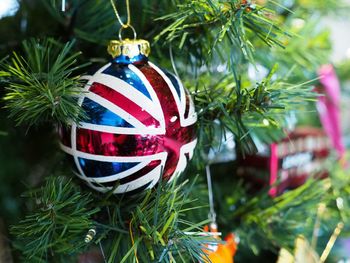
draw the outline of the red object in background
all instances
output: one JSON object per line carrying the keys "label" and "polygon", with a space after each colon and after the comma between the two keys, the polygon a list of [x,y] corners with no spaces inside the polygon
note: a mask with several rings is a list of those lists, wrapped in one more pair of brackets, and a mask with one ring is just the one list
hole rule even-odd
{"label": "red object in background", "polygon": [[78,263],[101,263],[105,262],[101,253],[98,249],[96,249],[91,251],[90,251],[83,254],[78,257]]}
{"label": "red object in background", "polygon": [[328,172],[324,169],[323,164],[330,152],[331,146],[330,140],[322,129],[307,127],[302,128],[298,128],[287,137],[279,142],[269,145],[269,150],[265,153],[258,153],[254,155],[245,155],[247,156],[238,155],[238,167],[237,174],[243,177],[255,189],[261,189],[262,187],[271,186],[269,194],[273,196],[281,194],[286,190],[296,188],[301,185],[312,175],[322,178],[328,175]]}
{"label": "red object in background", "polygon": [[339,81],[333,66],[329,64],[330,65],[323,65],[318,71],[320,78],[321,87],[317,91],[325,95],[323,96],[318,96],[317,107],[319,114],[320,120],[325,131],[331,140],[332,144],[338,155],[339,160],[345,164],[345,153],[346,151],[342,136],[341,122],[340,118],[340,104],[341,90]]}

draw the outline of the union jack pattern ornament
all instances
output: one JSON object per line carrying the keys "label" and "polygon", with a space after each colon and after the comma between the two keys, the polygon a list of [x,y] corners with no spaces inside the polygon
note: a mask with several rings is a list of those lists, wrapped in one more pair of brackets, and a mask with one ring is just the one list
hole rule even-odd
{"label": "union jack pattern ornament", "polygon": [[78,125],[74,124],[69,128],[60,128],[61,148],[74,159],[77,175],[96,191],[105,192],[113,190],[114,194],[135,193],[153,187],[162,178],[167,181],[173,180],[175,176],[183,171],[192,155],[197,142],[195,126],[197,118],[193,102],[188,92],[183,86],[176,76],[160,68],[148,61],[149,45],[146,40],[126,40],[112,41],[108,49],[114,58],[111,63],[104,66],[92,75],[84,77],[87,83],[78,101],[79,105],[84,109],[89,118]]}

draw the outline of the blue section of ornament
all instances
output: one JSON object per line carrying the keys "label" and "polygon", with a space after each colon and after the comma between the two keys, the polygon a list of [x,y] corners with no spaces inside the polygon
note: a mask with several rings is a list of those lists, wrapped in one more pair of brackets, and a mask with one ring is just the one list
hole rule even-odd
{"label": "blue section of ornament", "polygon": [[99,125],[103,125],[116,127],[133,128],[135,127],[129,123],[124,119],[116,114],[107,109],[99,104],[93,101],[88,98],[84,98],[83,102],[82,107],[89,117],[85,122],[88,123]]}
{"label": "blue section of ornament", "polygon": [[113,62],[120,64],[131,64],[136,62],[140,62],[142,61],[143,63],[148,61],[148,58],[145,56],[141,54],[138,55],[131,58],[127,56],[122,55],[118,56],[112,60],[115,61]]}
{"label": "blue section of ornament", "polygon": [[120,173],[138,165],[140,163],[129,163],[109,162],[105,162],[90,160],[82,158],[78,158],[79,162],[80,165],[84,173],[87,177],[106,177]]}
{"label": "blue section of ornament", "polygon": [[148,91],[142,80],[131,70],[126,66],[128,65],[123,65],[112,63],[111,66],[104,70],[103,73],[106,74],[116,77],[124,81],[139,91],[151,100],[151,96]]}
{"label": "blue section of ornament", "polygon": [[163,69],[162,69],[163,71],[170,80],[175,88],[176,91],[181,101],[181,91],[179,83],[176,77],[171,73]]}

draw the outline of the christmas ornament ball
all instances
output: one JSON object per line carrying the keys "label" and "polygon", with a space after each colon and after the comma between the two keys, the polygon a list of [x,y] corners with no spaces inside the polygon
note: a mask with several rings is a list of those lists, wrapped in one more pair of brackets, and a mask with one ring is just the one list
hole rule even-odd
{"label": "christmas ornament ball", "polygon": [[68,128],[60,128],[61,148],[73,158],[77,175],[95,190],[103,192],[112,191],[116,194],[139,192],[152,187],[161,179],[170,181],[185,169],[188,161],[192,156],[196,143],[196,134],[195,125],[197,117],[192,99],[177,77],[148,61],[148,57],[150,50],[149,43],[144,40],[127,40],[111,41],[108,50],[114,59],[110,63],[104,66],[91,75],[83,77],[87,82],[78,102],[88,115],[87,119]]}

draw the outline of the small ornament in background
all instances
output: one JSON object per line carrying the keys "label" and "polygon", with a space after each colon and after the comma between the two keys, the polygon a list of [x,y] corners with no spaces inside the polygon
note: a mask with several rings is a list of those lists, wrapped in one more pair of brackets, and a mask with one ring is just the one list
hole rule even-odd
{"label": "small ornament in background", "polygon": [[206,165],[206,173],[208,188],[208,194],[210,210],[209,215],[209,219],[211,222],[211,224],[204,227],[204,231],[208,234],[212,234],[213,237],[218,240],[218,243],[208,244],[203,251],[207,256],[207,258],[203,258],[203,263],[234,263],[233,258],[236,252],[238,240],[233,233],[228,234],[225,239],[225,242],[220,243],[219,239],[222,234],[218,232],[218,228],[216,222],[216,213],[214,207],[214,200],[212,184],[211,176],[210,165]]}
{"label": "small ornament in background", "polygon": [[78,263],[105,263],[107,262],[104,258],[99,249],[95,248],[93,249],[91,249],[91,250],[80,255],[79,255],[78,259]]}
{"label": "small ornament in background", "polygon": [[84,243],[89,243],[93,240],[96,235],[96,230],[93,228],[89,230],[84,240],[86,242]]}
{"label": "small ornament in background", "polygon": [[[225,241],[226,242],[216,244],[214,245],[208,245],[206,249],[203,249],[203,252],[207,255],[208,259],[204,258],[203,257],[203,262],[207,263],[211,262],[212,263],[233,263],[234,261],[234,256],[237,250],[237,244],[235,236],[232,232],[226,236]],[[210,226],[205,226],[204,231],[207,232],[214,233],[218,233],[217,229],[217,225],[212,223]],[[219,235],[214,235],[215,239],[219,239]]]}

